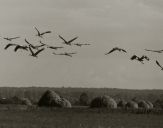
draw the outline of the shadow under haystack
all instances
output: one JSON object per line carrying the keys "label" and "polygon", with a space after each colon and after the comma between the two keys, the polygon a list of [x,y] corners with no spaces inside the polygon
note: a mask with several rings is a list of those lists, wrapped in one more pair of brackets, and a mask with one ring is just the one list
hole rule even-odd
{"label": "shadow under haystack", "polygon": [[39,101],[38,104],[38,106],[43,107],[54,107],[67,108],[71,108],[71,104],[67,99],[63,98],[60,97],[56,92],[49,90],[47,90],[42,96]]}

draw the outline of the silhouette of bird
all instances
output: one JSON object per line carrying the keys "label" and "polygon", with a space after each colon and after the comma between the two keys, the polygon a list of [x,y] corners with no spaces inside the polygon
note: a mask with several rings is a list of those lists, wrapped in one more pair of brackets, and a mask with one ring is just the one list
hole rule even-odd
{"label": "silhouette of bird", "polygon": [[144,60],[136,55],[134,55],[129,59],[134,60],[136,60],[142,63],[143,64],[144,64],[143,61]]}
{"label": "silhouette of bird", "polygon": [[34,53],[31,47],[29,45],[29,49],[31,53],[30,55],[34,57],[39,57],[37,55],[45,49],[46,48],[43,48],[39,50],[38,50]]}
{"label": "silhouette of bird", "polygon": [[162,53],[163,51],[163,50],[151,50],[145,49],[143,50],[154,52],[158,53]]}
{"label": "silhouette of bird", "polygon": [[36,37],[37,36],[43,38],[44,33],[45,34],[52,33],[51,31],[42,32],[42,34],[35,26],[34,28],[36,29],[37,33]]}
{"label": "silhouette of bird", "polygon": [[147,56],[143,55],[142,57],[139,57],[135,55],[134,55],[129,59],[134,60],[136,60],[142,63],[143,65],[144,63],[143,62],[145,58],[148,62],[150,60]]}
{"label": "silhouette of bird", "polygon": [[78,38],[79,37],[76,37],[68,41],[67,41],[60,35],[59,34],[59,38],[63,40],[64,42],[63,43],[67,45],[71,45],[72,42]]}
{"label": "silhouette of bird", "polygon": [[122,52],[120,51],[127,53],[127,51],[123,49],[116,47],[115,47],[107,53],[104,55],[107,55],[115,51],[117,51]]}
{"label": "silhouette of bird", "polygon": [[57,49],[65,48],[64,47],[54,46],[47,46],[47,48],[58,50]]}
{"label": "silhouette of bird", "polygon": [[72,44],[80,47],[84,45],[91,45],[89,44],[88,44],[84,43],[86,44],[79,43],[76,43]]}
{"label": "silhouette of bird", "polygon": [[28,49],[29,47],[25,45],[24,46],[18,45],[17,45],[14,50],[16,53],[18,49],[20,49],[28,51]]}
{"label": "silhouette of bird", "polygon": [[13,41],[12,40],[20,38],[21,37],[15,37],[11,38],[7,37],[2,38],[9,41]]}
{"label": "silhouette of bird", "polygon": [[156,60],[156,64],[162,69],[160,70],[163,70],[163,66],[161,66],[159,62]]}
{"label": "silhouette of bird", "polygon": [[55,52],[52,54],[57,55],[63,55],[67,56],[72,57],[72,54],[78,54],[76,52],[70,53],[64,52],[66,53],[62,53],[56,54]]}
{"label": "silhouette of bird", "polygon": [[17,44],[10,43],[6,45],[4,49],[6,50],[7,49],[12,46],[17,46]]}

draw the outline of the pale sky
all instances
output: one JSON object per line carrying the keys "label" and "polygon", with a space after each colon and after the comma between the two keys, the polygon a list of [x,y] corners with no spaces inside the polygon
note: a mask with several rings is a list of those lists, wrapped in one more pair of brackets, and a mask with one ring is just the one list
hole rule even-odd
{"label": "pale sky", "polygon": [[[63,46],[62,41],[58,38],[58,34],[60,34],[67,39],[70,39],[76,36],[80,37],[73,43],[91,43],[91,46],[84,46],[81,48],[76,47],[78,46],[67,47],[62,50],[55,51],[59,53],[64,51],[69,52],[79,52],[71,58],[70,57],[58,56],[52,55],[52,51],[48,50],[40,54],[39,58],[37,59],[30,57],[28,52],[18,51],[16,54],[11,47],[7,50],[3,49],[8,42],[0,38],[0,56],[1,60],[0,65],[0,86],[17,86],[21,87],[28,86],[73,87],[100,87],[117,88],[140,89],[163,89],[163,71],[155,64],[155,60],[158,60],[163,66],[163,54],[152,53],[143,51],[145,48],[150,49],[163,49],[163,0],[0,0],[0,36],[4,37],[21,36],[21,39],[15,40],[14,43],[25,44],[24,37],[35,44],[41,39],[35,36],[37,32],[34,30],[34,26],[38,27],[41,31],[51,30],[53,33],[45,36],[45,37],[42,41],[48,44],[58,46]],[[145,54],[150,57],[151,61],[144,64],[135,61],[131,61],[130,58],[134,54],[140,56]],[[107,56],[103,55],[116,46],[121,47],[127,50],[128,54],[116,52]]]}

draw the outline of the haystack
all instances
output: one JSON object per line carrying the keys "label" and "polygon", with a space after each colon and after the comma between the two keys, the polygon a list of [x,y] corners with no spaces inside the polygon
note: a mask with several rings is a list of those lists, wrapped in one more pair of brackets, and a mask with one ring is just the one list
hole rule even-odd
{"label": "haystack", "polygon": [[137,109],[138,109],[138,104],[137,103],[133,101],[129,101],[128,103],[127,101],[126,108]]}
{"label": "haystack", "polygon": [[58,106],[58,102],[60,101],[60,97],[57,93],[53,92],[55,91],[47,90],[42,96],[39,101],[38,104],[38,106],[41,106],[39,107],[43,106],[47,107],[52,106]]}
{"label": "haystack", "polygon": [[125,107],[127,103],[125,100],[120,100],[117,105],[117,106],[121,108],[125,108]]}
{"label": "haystack", "polygon": [[104,107],[102,101],[102,97],[98,97],[94,98],[91,102],[90,107],[93,108],[99,108]]}
{"label": "haystack", "polygon": [[38,106],[42,107],[40,106],[49,107],[58,107],[67,108],[71,108],[71,104],[67,99],[63,98],[62,98],[56,93],[53,91],[50,90],[46,91],[40,99],[38,103]]}
{"label": "haystack", "polygon": [[113,108],[111,109],[115,108],[113,109],[117,108],[117,104],[114,99],[109,96],[100,96],[102,97],[97,97],[92,100],[90,107],[95,108],[103,108],[101,107],[106,108]]}
{"label": "haystack", "polygon": [[138,107],[140,108],[149,109],[151,107],[143,100],[142,100],[138,102]]}
{"label": "haystack", "polygon": [[109,96],[106,96],[106,95],[102,97],[103,103],[105,107],[110,108],[115,108],[113,109],[117,108],[117,104],[115,100]]}

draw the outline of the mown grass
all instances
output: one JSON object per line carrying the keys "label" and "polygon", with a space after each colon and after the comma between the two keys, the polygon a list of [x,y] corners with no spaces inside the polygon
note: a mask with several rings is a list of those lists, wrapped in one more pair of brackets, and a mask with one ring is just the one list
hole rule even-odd
{"label": "mown grass", "polygon": [[40,108],[42,109],[28,110],[0,110],[0,128],[163,128],[163,114],[144,114],[124,113],[104,110],[94,109],[83,108],[61,109],[50,109]]}

